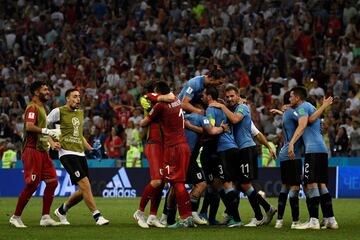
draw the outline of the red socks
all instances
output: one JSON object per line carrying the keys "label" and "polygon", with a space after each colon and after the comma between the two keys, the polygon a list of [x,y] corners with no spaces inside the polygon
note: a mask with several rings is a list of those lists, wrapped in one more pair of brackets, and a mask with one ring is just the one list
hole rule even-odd
{"label": "red socks", "polygon": [[58,184],[58,181],[56,180],[54,181],[53,181],[46,183],[46,186],[44,192],[43,200],[43,204],[42,215],[44,215],[49,214],[50,210],[54,197],[54,193]]}
{"label": "red socks", "polygon": [[185,184],[183,183],[175,183],[174,185],[176,197],[176,201],[178,206],[180,218],[182,219],[186,219],[187,217],[192,216],[191,209],[190,196],[185,187]]}

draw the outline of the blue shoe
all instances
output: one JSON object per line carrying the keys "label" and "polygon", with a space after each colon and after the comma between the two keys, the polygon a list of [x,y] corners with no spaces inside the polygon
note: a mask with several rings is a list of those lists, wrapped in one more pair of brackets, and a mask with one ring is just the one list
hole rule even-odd
{"label": "blue shoe", "polygon": [[223,224],[218,221],[219,220],[213,219],[215,220],[210,220],[208,221],[209,225],[221,225]]}
{"label": "blue shoe", "polygon": [[204,219],[208,221],[208,217],[207,213],[199,213],[199,216]]}
{"label": "blue shoe", "polygon": [[233,219],[229,221],[227,225],[227,227],[231,228],[236,227],[240,227],[244,225],[240,220],[240,222],[234,221]]}
{"label": "blue shoe", "polygon": [[174,229],[181,228],[195,227],[194,222],[194,220],[192,216],[189,217],[184,220],[180,220],[174,224],[168,226],[168,228]]}

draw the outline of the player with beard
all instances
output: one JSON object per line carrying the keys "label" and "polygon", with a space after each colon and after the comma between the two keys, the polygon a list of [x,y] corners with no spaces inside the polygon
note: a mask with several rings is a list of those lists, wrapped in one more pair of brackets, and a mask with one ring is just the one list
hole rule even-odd
{"label": "player with beard", "polygon": [[[21,221],[21,216],[24,209],[33,194],[37,189],[41,181],[45,181],[46,185],[43,198],[42,217],[40,221],[40,226],[55,226],[60,224],[49,217],[49,214],[53,199],[55,190],[58,184],[58,181],[56,171],[48,153],[48,135],[53,135],[57,134],[52,130],[46,128],[46,113],[44,105],[49,99],[49,89],[45,82],[39,81],[34,81],[30,87],[30,91],[33,97],[31,101],[27,106],[25,112],[25,120],[22,157],[24,165],[24,171],[25,187],[19,196],[15,211],[13,215],[9,220],[10,224],[18,228],[23,228],[28,227]],[[60,146],[56,143],[51,146],[53,148],[57,148]]]}
{"label": "player with beard", "polygon": [[[221,109],[232,124],[233,128],[233,132],[236,143],[240,150],[238,157],[240,162],[240,169],[242,173],[242,176],[239,182],[240,188],[248,197],[248,199],[255,213],[255,218],[252,219],[250,223],[244,226],[254,227],[270,223],[276,211],[276,209],[270,206],[270,204],[252,187],[251,181],[257,179],[258,169],[256,144],[253,139],[251,117],[249,107],[245,104],[239,104],[240,99],[238,89],[232,85],[228,85],[225,90],[226,97],[230,110],[224,104],[216,103],[209,104],[212,106]],[[267,215],[264,217],[260,209],[260,204],[264,209]]]}
{"label": "player with beard", "polygon": [[71,195],[68,200],[55,210],[55,215],[59,218],[61,223],[68,226],[70,224],[67,218],[67,211],[78,203],[83,200],[91,212],[94,219],[97,225],[105,225],[109,224],[109,220],[105,219],[97,208],[93,195],[89,179],[87,160],[85,156],[84,150],[92,151],[95,150],[86,140],[83,135],[84,112],[80,108],[80,93],[78,89],[73,88],[66,91],[65,95],[66,101],[66,105],[53,109],[47,117],[47,123],[50,124],[60,122],[60,127],[61,133],[59,141],[61,146],[59,150],[59,155],[60,161],[70,176],[72,183],[78,186],[78,190]]}

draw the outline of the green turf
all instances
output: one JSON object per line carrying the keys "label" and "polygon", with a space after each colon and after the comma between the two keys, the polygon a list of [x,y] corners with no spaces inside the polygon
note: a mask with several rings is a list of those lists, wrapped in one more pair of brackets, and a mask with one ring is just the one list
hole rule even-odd
{"label": "green turf", "polygon": [[[109,226],[96,226],[94,221],[83,202],[69,211],[68,218],[72,225],[49,228],[40,227],[39,224],[41,208],[41,198],[35,198],[31,200],[25,210],[22,218],[28,229],[17,229],[9,226],[8,221],[14,209],[16,202],[16,198],[0,198],[0,239],[50,239],[61,239],[65,240],[70,239],[134,239],[138,240],[143,239],[165,239],[169,240],[182,239],[206,239],[229,240],[242,239],[274,239],[278,240],[285,239],[304,239],[308,240],[323,239],[360,239],[360,229],[359,225],[360,209],[360,200],[356,199],[346,199],[334,200],[334,209],[340,226],[340,230],[290,230],[290,209],[288,205],[285,214],[285,225],[283,229],[274,229],[275,218],[269,226],[248,229],[244,227],[233,229],[229,229],[223,226],[211,227],[206,226],[189,229],[142,229],[138,227],[132,216],[138,205],[139,199],[109,199],[97,198],[96,201],[99,208],[103,213],[111,222]],[[243,221],[248,222],[252,216],[252,212],[247,199],[242,199],[240,210]],[[301,220],[305,221],[307,217],[304,200],[301,200]],[[65,200],[64,198],[55,198],[52,210]],[[277,198],[268,199],[272,204],[276,206]],[[222,220],[221,214],[219,214],[218,219]],[[222,207],[218,212],[221,213],[223,209]]]}

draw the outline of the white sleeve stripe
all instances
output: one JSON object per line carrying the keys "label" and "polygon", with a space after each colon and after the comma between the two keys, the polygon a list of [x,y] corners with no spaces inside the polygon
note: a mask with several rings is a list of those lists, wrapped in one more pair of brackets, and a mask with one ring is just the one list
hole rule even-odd
{"label": "white sleeve stripe", "polygon": [[53,109],[48,115],[47,118],[47,125],[60,121],[60,109],[58,108]]}
{"label": "white sleeve stripe", "polygon": [[259,131],[253,122],[252,120],[251,123],[251,132],[252,136],[254,136],[258,135],[260,131]]}

